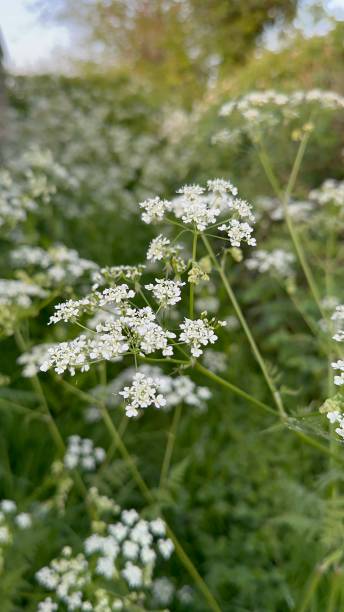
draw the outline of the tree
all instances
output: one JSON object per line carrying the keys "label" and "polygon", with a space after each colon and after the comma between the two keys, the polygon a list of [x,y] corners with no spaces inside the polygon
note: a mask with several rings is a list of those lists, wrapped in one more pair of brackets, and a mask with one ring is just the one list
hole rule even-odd
{"label": "tree", "polygon": [[123,69],[132,71],[138,76],[152,84],[156,91],[161,90],[171,93],[178,87],[182,98],[192,97],[200,92],[209,81],[227,73],[236,64],[244,61],[266,26],[294,15],[297,0],[83,0],[55,0],[54,5],[46,0],[39,0],[45,7],[45,16],[61,19],[75,28],[84,44],[82,48],[88,50],[84,57],[84,65],[101,70]]}

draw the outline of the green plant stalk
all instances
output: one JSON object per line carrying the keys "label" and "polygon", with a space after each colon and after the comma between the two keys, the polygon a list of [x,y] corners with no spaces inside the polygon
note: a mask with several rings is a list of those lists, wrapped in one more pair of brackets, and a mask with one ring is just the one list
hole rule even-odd
{"label": "green plant stalk", "polygon": [[232,392],[242,398],[246,400],[255,406],[260,408],[266,412],[273,414],[276,418],[276,410],[264,403],[258,400],[238,387],[209,370],[202,365],[197,361],[194,368],[204,375],[218,384],[225,387]]}
{"label": "green plant stalk", "polygon": [[306,279],[313,298],[317,305],[322,317],[326,318],[322,307],[318,289],[311,270],[309,266],[303,249],[289,212],[288,204],[295,185],[310,136],[310,133],[306,133],[302,139],[296,155],[285,193],[280,189],[278,182],[271,166],[269,158],[262,146],[257,149],[259,159],[267,177],[275,194],[282,204],[285,215],[286,224],[302,269]]}
{"label": "green plant stalk", "polygon": [[267,369],[265,362],[260,352],[239,304],[223,269],[219,263],[211,246],[207,238],[202,233],[202,239],[207,250],[219,274],[225,289],[230,299],[237,316],[246,335],[254,355],[260,367],[278,410],[281,418],[286,419],[286,414],[281,397],[272,380]]}
{"label": "green plant stalk", "polygon": [[[101,405],[100,408],[104,422],[109,432],[117,446],[119,451],[131,472],[134,480],[146,501],[151,504],[155,502],[155,498],[151,491],[146,484],[139,471],[133,459],[122,440],[116,428],[113,423],[105,405]],[[183,564],[204,596],[210,608],[213,612],[221,612],[221,609],[201,576],[181,545],[170,526],[169,526],[165,519],[167,533],[174,545],[177,554]]]}
{"label": "green plant stalk", "polygon": [[342,581],[342,577],[335,569],[331,577],[331,584],[329,596],[327,605],[326,612],[336,612],[339,608],[337,607],[338,597],[341,586]]}
{"label": "green plant stalk", "polygon": [[[190,319],[194,319],[194,283],[190,283],[189,292],[189,313]],[[192,254],[192,265],[195,263],[197,255],[197,247],[198,233],[196,229],[194,229],[193,233]]]}
{"label": "green plant stalk", "polygon": [[[38,397],[40,401],[42,411],[45,415],[48,426],[52,437],[55,443],[57,448],[62,455],[65,453],[65,447],[63,439],[58,429],[54,419],[50,411],[40,382],[37,375],[34,375],[30,380],[31,385],[35,393]],[[21,352],[26,352],[28,348],[24,339],[19,329],[15,330],[15,338],[18,346]]]}
{"label": "green plant stalk", "polygon": [[176,438],[176,434],[181,416],[182,406],[180,402],[175,408],[171,425],[167,435],[167,442],[163,460],[161,470],[159,482],[159,486],[161,489],[164,485],[167,478],[170,466],[175,443]]}
{"label": "green plant stalk", "polygon": [[[97,400],[92,396],[76,388],[62,379],[57,379],[64,385],[81,398],[88,402],[90,401],[95,402],[99,405],[103,420],[106,427],[121,455],[128,467],[136,484],[142,495],[150,505],[157,501],[153,494],[142,477],[132,457],[118,432],[111,418],[105,405],[101,400]],[[209,606],[209,609],[215,612],[221,612],[221,609],[201,576],[175,535],[165,518],[164,518],[168,535],[173,542],[177,555],[195,582],[198,588],[203,595]]]}
{"label": "green plant stalk", "polygon": [[[46,423],[47,423],[51,436],[55,443],[56,447],[61,455],[65,455],[66,448],[63,439],[51,413],[41,384],[37,375],[35,375],[29,379],[34,391],[39,398],[41,403],[41,409],[44,414]],[[80,492],[85,499],[87,508],[89,509],[87,502],[88,491],[79,473],[75,470],[73,470],[74,479]],[[15,338],[18,346],[22,352],[26,352],[28,348],[19,328],[15,332]]]}
{"label": "green plant stalk", "polygon": [[309,608],[312,599],[317,589],[322,576],[322,572],[318,569],[316,569],[313,574],[307,585],[305,592],[300,605],[297,610],[297,612],[306,612]]}

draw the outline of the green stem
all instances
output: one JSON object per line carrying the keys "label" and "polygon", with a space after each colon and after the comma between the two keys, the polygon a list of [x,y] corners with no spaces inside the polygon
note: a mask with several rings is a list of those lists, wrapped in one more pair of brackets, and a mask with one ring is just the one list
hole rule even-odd
{"label": "green stem", "polygon": [[322,573],[318,567],[314,572],[308,584],[302,600],[301,604],[296,612],[306,612],[309,608],[312,599],[316,591],[322,576]]}
{"label": "green stem", "polygon": [[281,418],[285,418],[286,414],[281,397],[270,376],[264,360],[255,341],[239,304],[223,269],[219,263],[211,246],[206,237],[202,233],[202,239],[209,254],[219,274],[223,284],[233,306],[237,316],[246,335],[254,355],[258,363],[275,402]]}
{"label": "green stem", "polygon": [[336,607],[337,602],[339,593],[341,586],[342,581],[342,577],[335,569],[331,578],[331,585],[330,592],[327,605],[326,612],[336,612],[339,608]]}
{"label": "green stem", "polygon": [[[63,439],[51,413],[41,384],[37,375],[30,378],[30,382],[36,394],[40,399],[42,412],[44,413],[46,423],[47,423],[51,436],[55,443],[57,449],[61,455],[65,455],[66,448]],[[78,472],[74,470],[73,473],[74,478],[79,491],[85,499],[88,510],[87,498],[88,492]],[[26,352],[28,348],[24,339],[19,329],[15,330],[15,338],[18,346],[22,352]]]}
{"label": "green stem", "polygon": [[161,489],[164,485],[169,471],[176,438],[176,434],[180,419],[182,407],[179,403],[175,408],[173,416],[172,422],[168,435],[167,443],[162,464],[159,482],[159,486]]}
{"label": "green stem", "polygon": [[258,156],[267,177],[275,194],[282,204],[285,216],[286,224],[290,235],[302,269],[314,300],[323,318],[327,319],[324,314],[318,290],[311,270],[306,259],[302,246],[290,215],[288,206],[291,195],[295,186],[310,135],[310,133],[306,133],[302,139],[299,146],[284,195],[280,187],[271,166],[269,158],[262,146],[258,147]]}
{"label": "green stem", "polygon": [[202,365],[197,361],[194,368],[218,384],[225,387],[235,394],[241,397],[249,402],[255,406],[260,408],[267,412],[276,416],[276,411],[272,408],[266,404],[258,400],[238,387],[209,370]]}
{"label": "green stem", "polygon": [[[85,401],[89,402],[91,401],[98,404],[106,427],[121,455],[127,465],[138,488],[148,503],[151,504],[156,501],[154,496],[142,477],[135,463],[112,420],[104,403],[85,392],[78,389],[62,379],[59,379],[61,383]],[[165,519],[167,533],[174,544],[176,552],[185,567],[194,580],[200,591],[204,596],[210,608],[213,612],[222,612],[220,608],[205,582],[188,556],[169,525]]]}

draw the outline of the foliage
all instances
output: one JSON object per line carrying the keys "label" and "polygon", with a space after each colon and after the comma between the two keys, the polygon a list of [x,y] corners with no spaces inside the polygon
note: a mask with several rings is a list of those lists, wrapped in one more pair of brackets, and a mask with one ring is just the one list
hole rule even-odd
{"label": "foliage", "polygon": [[230,0],[208,0],[201,2],[194,0],[181,1],[175,0],[149,0],[129,2],[114,0],[107,2],[55,2],[53,6],[43,0],[42,5],[46,18],[57,18],[77,29],[88,50],[83,63],[90,69],[103,70],[124,69],[135,72],[135,76],[152,87],[155,96],[171,97],[189,103],[202,94],[208,81],[218,74],[223,76],[246,59],[264,28],[285,18],[289,19],[294,15],[296,2],[292,0],[269,0],[261,1],[251,0],[241,3]]}
{"label": "foliage", "polygon": [[[291,67],[287,51],[255,61],[211,99],[207,98],[191,115],[160,107],[156,99],[123,76],[110,83],[103,78],[9,77],[8,82],[7,135],[0,183],[1,257],[0,454],[1,500],[15,500],[17,508],[2,503],[0,515],[0,597],[2,610],[37,610],[39,603],[56,594],[35,576],[55,559],[67,559],[77,566],[87,577],[80,590],[96,610],[115,604],[129,611],[148,609],[249,611],[322,610],[340,610],[343,605],[343,515],[342,440],[343,386],[333,387],[342,344],[343,203],[343,176],[340,164],[342,98],[330,109],[323,91],[316,101],[292,105],[292,81],[308,90],[334,83],[340,95],[337,31],[324,44],[334,66],[328,82],[321,69],[307,70],[320,41],[312,40],[297,50],[298,66]],[[147,524],[163,516],[165,527],[155,563],[143,562],[145,579],[137,590],[130,583],[136,575],[116,547],[116,573],[106,576],[114,546],[110,526],[129,519],[120,509],[135,509],[141,518],[140,547],[147,540]],[[235,113],[219,117],[220,107],[256,87],[265,88],[271,63],[275,64],[280,86],[288,98],[283,106],[259,101],[258,123]],[[102,341],[109,332],[102,308],[114,313],[114,300],[128,350]],[[83,335],[90,351],[85,358],[82,343],[73,345],[68,362],[61,377],[51,366],[70,341]],[[136,361],[150,399],[158,408],[144,408],[148,395],[135,395],[132,385]],[[154,318],[142,329],[128,308],[142,309],[155,301]],[[238,247],[237,221],[253,225],[250,207],[238,197],[227,175],[252,204],[256,222],[252,233],[245,225]],[[207,196],[196,186],[175,196],[182,183],[201,183],[221,175],[227,183],[209,182]],[[154,328],[166,353],[146,349]],[[236,132],[238,138],[215,144],[213,137],[224,129]],[[92,533],[98,548],[87,558],[85,544]],[[179,334],[183,353],[173,337],[161,335],[161,330]],[[59,610],[69,606],[59,593]],[[195,334],[213,346],[194,342]],[[198,328],[184,321],[195,316]],[[225,320],[228,326],[214,328],[218,320]],[[102,572],[97,571],[98,557],[103,557]],[[296,71],[308,70],[307,82]],[[149,222],[155,217],[162,223],[156,228]],[[166,241],[151,241],[161,233]]]}

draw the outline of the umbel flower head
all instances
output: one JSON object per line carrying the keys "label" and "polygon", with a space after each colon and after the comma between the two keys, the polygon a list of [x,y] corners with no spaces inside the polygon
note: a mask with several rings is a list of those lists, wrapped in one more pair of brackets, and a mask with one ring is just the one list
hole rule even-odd
{"label": "umbel flower head", "polygon": [[[223,179],[217,178],[207,182],[206,188],[199,185],[186,185],[177,190],[177,197],[171,201],[161,200],[159,197],[142,202],[139,206],[143,209],[142,220],[146,223],[152,223],[161,222],[167,212],[171,212],[186,225],[190,225],[201,233],[211,226],[217,223],[219,217],[223,216],[228,222],[219,229],[227,232],[232,246],[240,246],[241,241],[245,241],[250,245],[255,246],[255,239],[250,236],[254,229],[247,223],[255,221],[251,205],[237,196],[238,190],[231,182]],[[163,259],[165,250],[170,248],[169,240],[160,235],[151,244],[147,256],[148,260],[158,260]]]}
{"label": "umbel flower head", "polygon": [[[184,342],[191,346],[191,354],[196,358],[202,355],[203,351],[201,347],[206,345],[215,343],[218,338],[214,331],[215,323],[214,321],[208,321],[204,316],[203,318],[194,320],[188,318],[184,318],[184,322],[180,324],[180,328],[182,331],[179,338],[181,342]],[[227,324],[222,321],[218,321],[217,326],[224,326]]]}
{"label": "umbel flower head", "polygon": [[160,408],[166,404],[166,400],[160,392],[159,394],[158,380],[146,376],[142,373],[136,373],[133,379],[131,386],[127,386],[121,391],[119,393],[126,401],[125,409],[127,417],[134,417],[139,415],[139,409],[144,409],[150,406],[155,406],[156,408]]}

